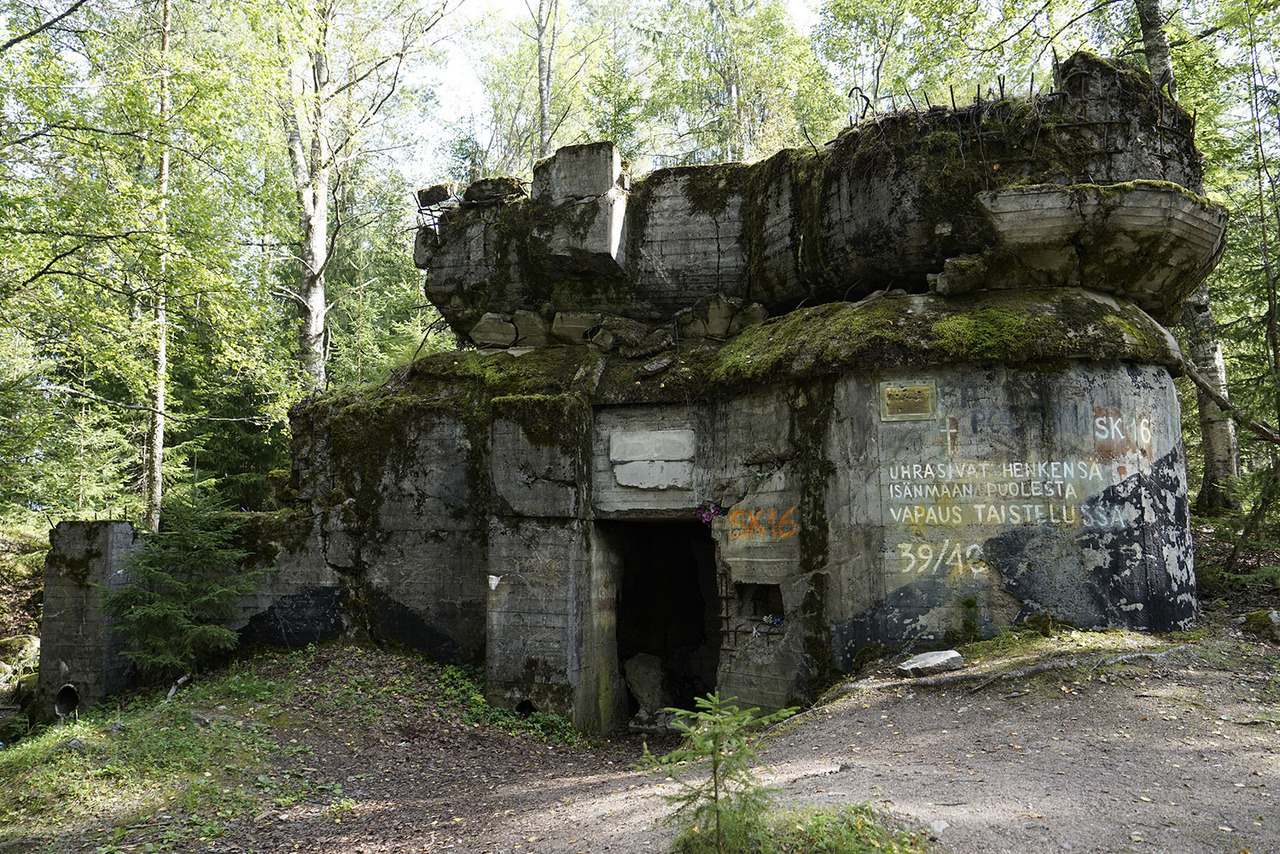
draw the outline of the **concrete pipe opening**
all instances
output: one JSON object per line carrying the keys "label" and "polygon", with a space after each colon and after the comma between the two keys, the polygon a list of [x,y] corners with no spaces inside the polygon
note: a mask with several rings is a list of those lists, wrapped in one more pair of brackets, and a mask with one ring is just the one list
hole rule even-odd
{"label": "concrete pipe opening", "polygon": [[54,705],[55,714],[60,718],[64,718],[73,715],[77,710],[79,703],[79,692],[73,684],[66,684],[60,688],[55,698]]}

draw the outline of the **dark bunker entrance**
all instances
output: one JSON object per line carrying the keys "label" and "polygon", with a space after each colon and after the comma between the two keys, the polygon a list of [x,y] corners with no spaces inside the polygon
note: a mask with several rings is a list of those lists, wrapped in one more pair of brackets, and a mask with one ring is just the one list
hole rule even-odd
{"label": "dark bunker entrance", "polygon": [[708,526],[697,521],[606,522],[606,529],[622,565],[617,597],[617,644],[620,668],[627,679],[634,714],[644,701],[636,692],[653,694],[660,673],[661,702],[647,711],[656,712],[665,705],[693,710],[695,698],[715,690],[720,648],[720,602],[716,581],[715,545]]}

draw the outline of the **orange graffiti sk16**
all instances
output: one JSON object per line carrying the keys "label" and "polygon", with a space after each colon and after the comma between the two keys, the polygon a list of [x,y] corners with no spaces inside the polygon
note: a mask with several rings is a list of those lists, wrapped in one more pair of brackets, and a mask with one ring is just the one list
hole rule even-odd
{"label": "orange graffiti sk16", "polygon": [[731,538],[756,537],[775,539],[782,539],[794,536],[798,531],[798,524],[792,517],[797,508],[794,506],[784,511],[774,508],[753,510],[739,509],[732,511],[728,516]]}

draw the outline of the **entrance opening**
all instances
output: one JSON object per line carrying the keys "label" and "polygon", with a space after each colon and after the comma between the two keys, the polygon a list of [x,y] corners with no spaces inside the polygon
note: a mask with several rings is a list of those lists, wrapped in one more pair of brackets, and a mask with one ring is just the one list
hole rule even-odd
{"label": "entrance opening", "polygon": [[[617,605],[617,642],[620,667],[628,672],[629,684],[646,677],[635,675],[648,664],[650,685],[659,679],[670,706],[693,709],[694,699],[715,689],[720,647],[720,601],[716,583],[715,546],[708,527],[698,521],[684,522],[606,522],[621,555],[622,568]],[[643,702],[632,683],[633,712]]]}

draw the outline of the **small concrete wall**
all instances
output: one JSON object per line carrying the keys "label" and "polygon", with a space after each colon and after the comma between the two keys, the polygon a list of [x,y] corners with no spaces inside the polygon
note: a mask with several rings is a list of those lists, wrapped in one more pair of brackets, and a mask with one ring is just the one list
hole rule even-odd
{"label": "small concrete wall", "polygon": [[96,522],[63,521],[50,532],[51,549],[46,560],[37,705],[37,714],[46,720],[97,703],[125,687],[132,668],[122,656],[123,643],[111,633],[102,608],[102,589],[118,589],[127,580],[120,561],[135,548],[139,540],[131,523],[114,521]]}

